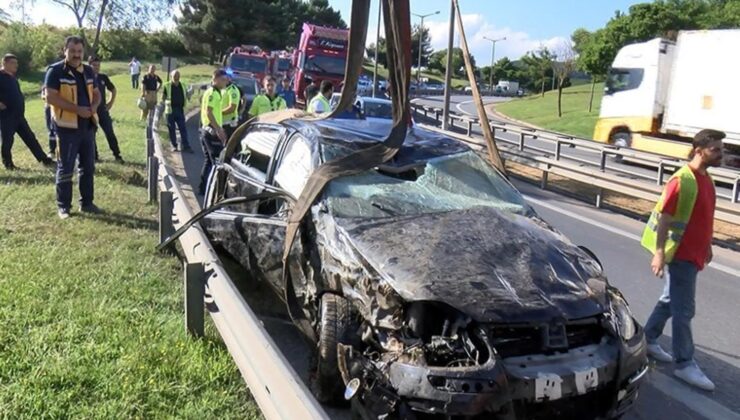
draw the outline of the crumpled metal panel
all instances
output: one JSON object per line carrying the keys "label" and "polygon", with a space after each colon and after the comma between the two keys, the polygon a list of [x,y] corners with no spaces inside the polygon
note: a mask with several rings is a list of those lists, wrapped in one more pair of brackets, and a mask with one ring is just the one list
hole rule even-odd
{"label": "crumpled metal panel", "polygon": [[[343,272],[347,295],[362,296],[363,303],[370,304],[380,285],[388,285],[406,301],[440,301],[448,304],[480,322],[528,323],[581,318],[605,312],[605,291],[589,287],[589,280],[603,276],[598,264],[563,236],[542,226],[542,221],[485,207],[477,207],[473,209],[406,217],[387,217],[374,219],[332,218],[336,225],[322,240],[323,251],[353,270]],[[365,281],[367,273],[372,273],[377,279]],[[332,224],[325,220],[322,225],[328,228]]]}

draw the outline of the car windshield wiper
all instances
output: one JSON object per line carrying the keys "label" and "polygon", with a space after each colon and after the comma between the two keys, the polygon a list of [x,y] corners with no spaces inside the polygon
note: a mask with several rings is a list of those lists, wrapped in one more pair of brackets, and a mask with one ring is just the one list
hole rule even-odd
{"label": "car windshield wiper", "polygon": [[326,73],[330,73],[322,67],[316,63],[312,61],[309,61],[308,64],[320,71]]}
{"label": "car windshield wiper", "polygon": [[371,205],[372,206],[380,210],[386,214],[390,216],[394,216],[397,214],[378,203],[374,202],[372,202]]}

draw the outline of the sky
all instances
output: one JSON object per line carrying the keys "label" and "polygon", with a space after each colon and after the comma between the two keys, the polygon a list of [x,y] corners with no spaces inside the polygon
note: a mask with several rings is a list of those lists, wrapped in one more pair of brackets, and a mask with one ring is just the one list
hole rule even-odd
{"label": "sky", "polygon": [[[513,60],[542,45],[552,49],[567,41],[574,30],[581,27],[592,30],[602,27],[618,10],[626,12],[630,5],[646,1],[644,0],[519,0],[459,0],[466,34],[471,51],[478,65],[487,65],[491,59],[491,43],[483,37],[494,39],[507,38],[496,43],[495,50],[496,59],[506,56]],[[430,31],[432,48],[436,50],[445,49],[447,45],[450,5],[450,0],[410,0],[411,13],[423,14],[441,12],[424,19],[424,24]],[[27,15],[33,23],[45,22],[61,26],[76,25],[71,12],[47,0],[35,0]],[[372,0],[367,43],[374,43],[377,24],[378,0]],[[343,18],[349,25],[350,19],[351,0],[329,0],[330,5],[341,12]],[[15,19],[20,18],[20,9],[11,6],[12,0],[0,0],[0,8],[10,11]],[[420,18],[412,16],[412,24],[417,24]]]}

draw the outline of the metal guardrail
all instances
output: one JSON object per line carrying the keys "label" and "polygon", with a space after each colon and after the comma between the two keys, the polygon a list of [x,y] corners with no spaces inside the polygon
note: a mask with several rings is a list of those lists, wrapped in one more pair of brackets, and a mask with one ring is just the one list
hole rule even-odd
{"label": "metal guardrail", "polygon": [[[328,419],[327,415],[298,376],[265,329],[260,320],[246,302],[229,276],[200,226],[196,225],[186,231],[179,239],[184,267],[185,295],[185,317],[186,329],[191,335],[202,336],[204,329],[204,308],[207,306],[212,319],[265,418],[270,419]],[[159,201],[160,241],[172,234],[178,228],[192,218],[193,214],[173,173],[166,163],[158,135],[155,128],[159,119],[157,115],[150,115],[147,131],[147,140],[149,187],[149,197]]]}
{"label": "metal guardrail", "polygon": [[[518,135],[518,139],[514,141],[497,136],[497,141],[517,146],[520,152],[531,150],[540,153],[553,156],[557,162],[565,159],[598,168],[602,172],[609,172],[621,175],[628,175],[636,178],[652,181],[654,185],[661,186],[665,183],[666,173],[681,167],[685,164],[685,160],[671,158],[656,154],[627,148],[620,148],[551,131],[532,128],[510,123],[491,123],[492,131],[509,132]],[[740,210],[737,205],[740,200],[740,171],[723,168],[710,168],[709,172],[716,182],[732,185],[732,191],[729,195],[718,192],[717,196],[728,201],[728,211],[740,214]],[[613,166],[607,166],[608,157],[616,157],[655,167],[658,171],[653,175],[647,175],[639,172]],[[571,148],[579,148],[601,155],[598,164],[593,161],[562,153],[563,144]],[[413,110],[429,118],[430,113],[434,114],[435,121],[439,123],[442,116],[442,109],[412,103]],[[472,126],[479,123],[478,119],[472,116],[450,115],[450,123],[454,128],[454,122],[459,121],[467,124],[467,136],[472,138]],[[543,148],[537,145],[528,144],[527,139],[538,139],[554,143],[554,149]],[[718,200],[718,205],[724,202]]]}

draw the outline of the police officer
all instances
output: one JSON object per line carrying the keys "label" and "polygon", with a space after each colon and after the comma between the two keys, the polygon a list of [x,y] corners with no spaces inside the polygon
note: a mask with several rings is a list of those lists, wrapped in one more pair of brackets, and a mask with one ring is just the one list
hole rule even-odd
{"label": "police officer", "polygon": [[202,98],[200,119],[201,119],[200,139],[203,152],[205,158],[201,173],[201,179],[199,187],[199,195],[204,195],[207,181],[209,175],[212,167],[222,150],[227,140],[226,134],[223,128],[222,99],[222,90],[224,90],[228,82],[227,75],[223,68],[213,71],[212,84],[205,92]]}
{"label": "police officer", "polygon": [[16,55],[7,54],[3,58],[0,73],[0,153],[4,167],[8,170],[18,169],[13,162],[12,155],[12,147],[16,133],[18,134],[37,160],[47,166],[53,165],[53,161],[46,155],[28,124],[25,115],[25,100],[16,77],[18,62]]}
{"label": "police officer", "polygon": [[56,197],[59,217],[64,220],[70,217],[73,172],[76,160],[79,160],[80,211],[90,213],[99,213],[103,212],[94,204],[94,188],[96,111],[101,102],[101,95],[97,86],[95,73],[91,67],[83,64],[84,40],[77,36],[70,36],[65,39],[65,59],[50,66],[46,74],[45,83],[47,91],[47,101],[51,107],[53,121],[58,139],[58,155],[56,179]]}
{"label": "police officer", "polygon": [[171,80],[165,83],[163,87],[163,94],[162,98],[165,105],[165,113],[170,141],[174,152],[178,150],[178,146],[176,136],[176,129],[179,129],[181,140],[181,151],[188,153],[193,152],[189,144],[185,116],[185,107],[188,100],[187,89],[180,79],[180,74],[178,70],[171,71]]}
{"label": "police officer", "polygon": [[239,120],[239,108],[241,100],[241,93],[237,85],[232,81],[231,76],[227,74],[228,83],[222,93],[223,119],[223,125],[227,139],[230,138],[231,134],[236,130]]}
{"label": "police officer", "polygon": [[328,112],[331,110],[330,102],[329,101],[333,93],[333,85],[329,80],[324,80],[321,84],[320,90],[320,94],[316,95],[311,101],[308,106],[307,111],[311,113],[316,113],[318,114]]}
{"label": "police officer", "polygon": [[288,108],[287,107],[285,100],[276,94],[276,85],[275,80],[272,76],[268,75],[263,80],[264,93],[261,94],[255,97],[248,112],[251,117],[254,117],[264,113]]}
{"label": "police officer", "polygon": [[[88,58],[88,63],[95,73],[97,77],[97,86],[100,92],[101,98],[101,102],[97,109],[98,124],[103,131],[107,140],[109,147],[113,154],[116,161],[123,164],[124,162],[120,154],[120,150],[117,138],[113,129],[113,123],[109,112],[115,101],[117,91],[114,85],[106,74],[100,72],[100,59],[94,55]],[[111,98],[107,102],[107,91],[111,91]],[[99,159],[96,145],[95,160],[98,161]]]}

